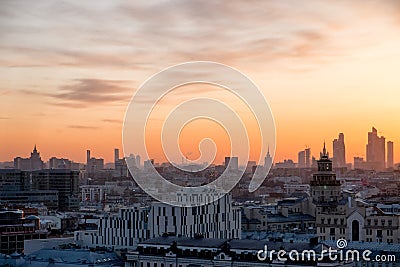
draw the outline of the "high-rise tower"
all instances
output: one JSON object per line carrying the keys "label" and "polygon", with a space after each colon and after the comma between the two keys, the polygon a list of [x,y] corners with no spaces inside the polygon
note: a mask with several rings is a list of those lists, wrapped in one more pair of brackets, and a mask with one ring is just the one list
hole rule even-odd
{"label": "high-rise tower", "polygon": [[369,168],[378,170],[382,170],[385,169],[385,137],[379,137],[377,133],[377,130],[373,127],[371,132],[368,133],[368,143],[366,146],[366,160]]}
{"label": "high-rise tower", "polygon": [[392,141],[388,141],[387,144],[387,168],[393,168],[394,166],[394,143]]}
{"label": "high-rise tower", "polygon": [[267,154],[264,161],[264,168],[268,168],[268,169],[272,167],[272,158],[270,154],[269,145],[268,148]]}
{"label": "high-rise tower", "polygon": [[342,133],[340,133],[338,137],[338,139],[334,139],[333,142],[333,167],[344,167],[346,166],[345,149],[344,134]]}

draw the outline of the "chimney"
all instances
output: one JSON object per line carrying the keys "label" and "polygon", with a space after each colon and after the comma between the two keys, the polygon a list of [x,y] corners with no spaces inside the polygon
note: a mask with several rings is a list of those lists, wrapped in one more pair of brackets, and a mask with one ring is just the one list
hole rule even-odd
{"label": "chimney", "polygon": [[89,162],[90,158],[90,150],[87,150],[87,164]]}

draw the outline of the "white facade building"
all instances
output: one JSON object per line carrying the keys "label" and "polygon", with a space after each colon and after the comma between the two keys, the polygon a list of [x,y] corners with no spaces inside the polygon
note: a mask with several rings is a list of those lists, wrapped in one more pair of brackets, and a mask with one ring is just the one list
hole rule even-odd
{"label": "white facade building", "polygon": [[150,236],[152,238],[160,236],[166,233],[173,233],[177,236],[194,237],[198,235],[204,236],[206,238],[217,238],[221,239],[240,238],[241,222],[241,216],[240,209],[232,206],[232,200],[230,195],[226,195],[223,197],[207,205],[185,208],[172,206],[162,203],[153,203],[149,218],[151,223]]}
{"label": "white facade building", "polygon": [[138,243],[147,239],[162,236],[166,234],[178,236],[191,237],[202,236],[206,238],[211,238],[230,239],[235,238],[239,239],[241,235],[241,216],[240,209],[233,207],[230,194],[225,196],[216,201],[204,206],[187,208],[172,206],[162,203],[155,202],[149,207],[143,207],[138,204],[130,207],[120,209],[118,214],[109,215],[100,219],[99,227],[97,231],[75,231],[75,242],[82,247],[104,247],[118,249],[126,248],[135,249]]}

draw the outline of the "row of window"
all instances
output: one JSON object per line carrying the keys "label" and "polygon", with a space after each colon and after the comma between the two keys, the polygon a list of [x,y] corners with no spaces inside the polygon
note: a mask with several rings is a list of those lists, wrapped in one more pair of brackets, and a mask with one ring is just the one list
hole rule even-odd
{"label": "row of window", "polygon": [[[333,221],[333,224],[338,225],[339,220],[337,219],[339,218],[334,218],[333,220],[330,218],[329,217],[326,221],[328,225],[332,224]],[[341,218],[340,221],[340,225],[344,226],[345,225],[345,221],[344,218]],[[321,218],[321,224],[325,224],[325,218]]]}
{"label": "row of window", "polygon": [[[376,230],[376,236],[380,237],[381,235],[382,237],[383,231],[383,230]],[[369,235],[373,235],[373,229],[366,229],[366,234]],[[386,232],[387,236],[393,236],[393,230],[387,230]]]}
{"label": "row of window", "polygon": [[[384,226],[386,225],[386,221],[385,219],[381,219],[381,224],[379,225]],[[373,221],[375,226],[378,226],[378,221],[379,221],[378,219],[374,219]],[[388,227],[389,226],[392,226],[392,221],[390,218],[387,222]],[[373,225],[370,223],[372,223],[371,219],[367,219],[367,225]]]}

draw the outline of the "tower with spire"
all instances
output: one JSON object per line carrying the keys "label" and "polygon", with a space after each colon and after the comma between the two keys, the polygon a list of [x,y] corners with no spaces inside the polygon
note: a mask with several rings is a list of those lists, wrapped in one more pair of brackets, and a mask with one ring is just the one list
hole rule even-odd
{"label": "tower with spire", "polygon": [[29,158],[25,158],[17,157],[14,160],[14,167],[21,170],[26,171],[40,170],[44,168],[44,163],[41,158],[39,152],[38,152],[36,144],[35,144],[32,153],[31,151],[31,155]]}
{"label": "tower with spire", "polygon": [[271,168],[272,166],[272,158],[270,154],[270,149],[268,144],[268,150],[266,156],[264,160],[264,168],[267,169]]}
{"label": "tower with spire", "polygon": [[43,164],[44,164],[42,160],[41,159],[40,154],[37,150],[37,148],[36,143],[32,152],[31,151],[30,164],[31,165],[30,168],[32,170],[39,170],[43,169]]}
{"label": "tower with spire", "polygon": [[312,180],[310,184],[311,188],[311,196],[314,202],[319,203],[328,202],[333,203],[339,201],[341,189],[340,181],[336,180],[336,173],[333,173],[332,162],[329,158],[329,153],[327,152],[325,142],[324,143],[323,149],[320,154],[320,158],[317,162],[318,167],[318,171],[313,174]]}
{"label": "tower with spire", "polygon": [[[325,142],[324,143],[323,149],[320,154],[320,158],[317,162],[318,167],[318,171],[314,173],[310,185],[311,199],[315,207],[317,234],[320,240],[324,240],[344,238],[346,230],[345,221],[346,215],[345,206],[346,200],[342,197],[341,188],[341,184],[332,168],[332,162],[329,158],[329,154],[326,149]],[[327,228],[330,231],[326,231]]]}

